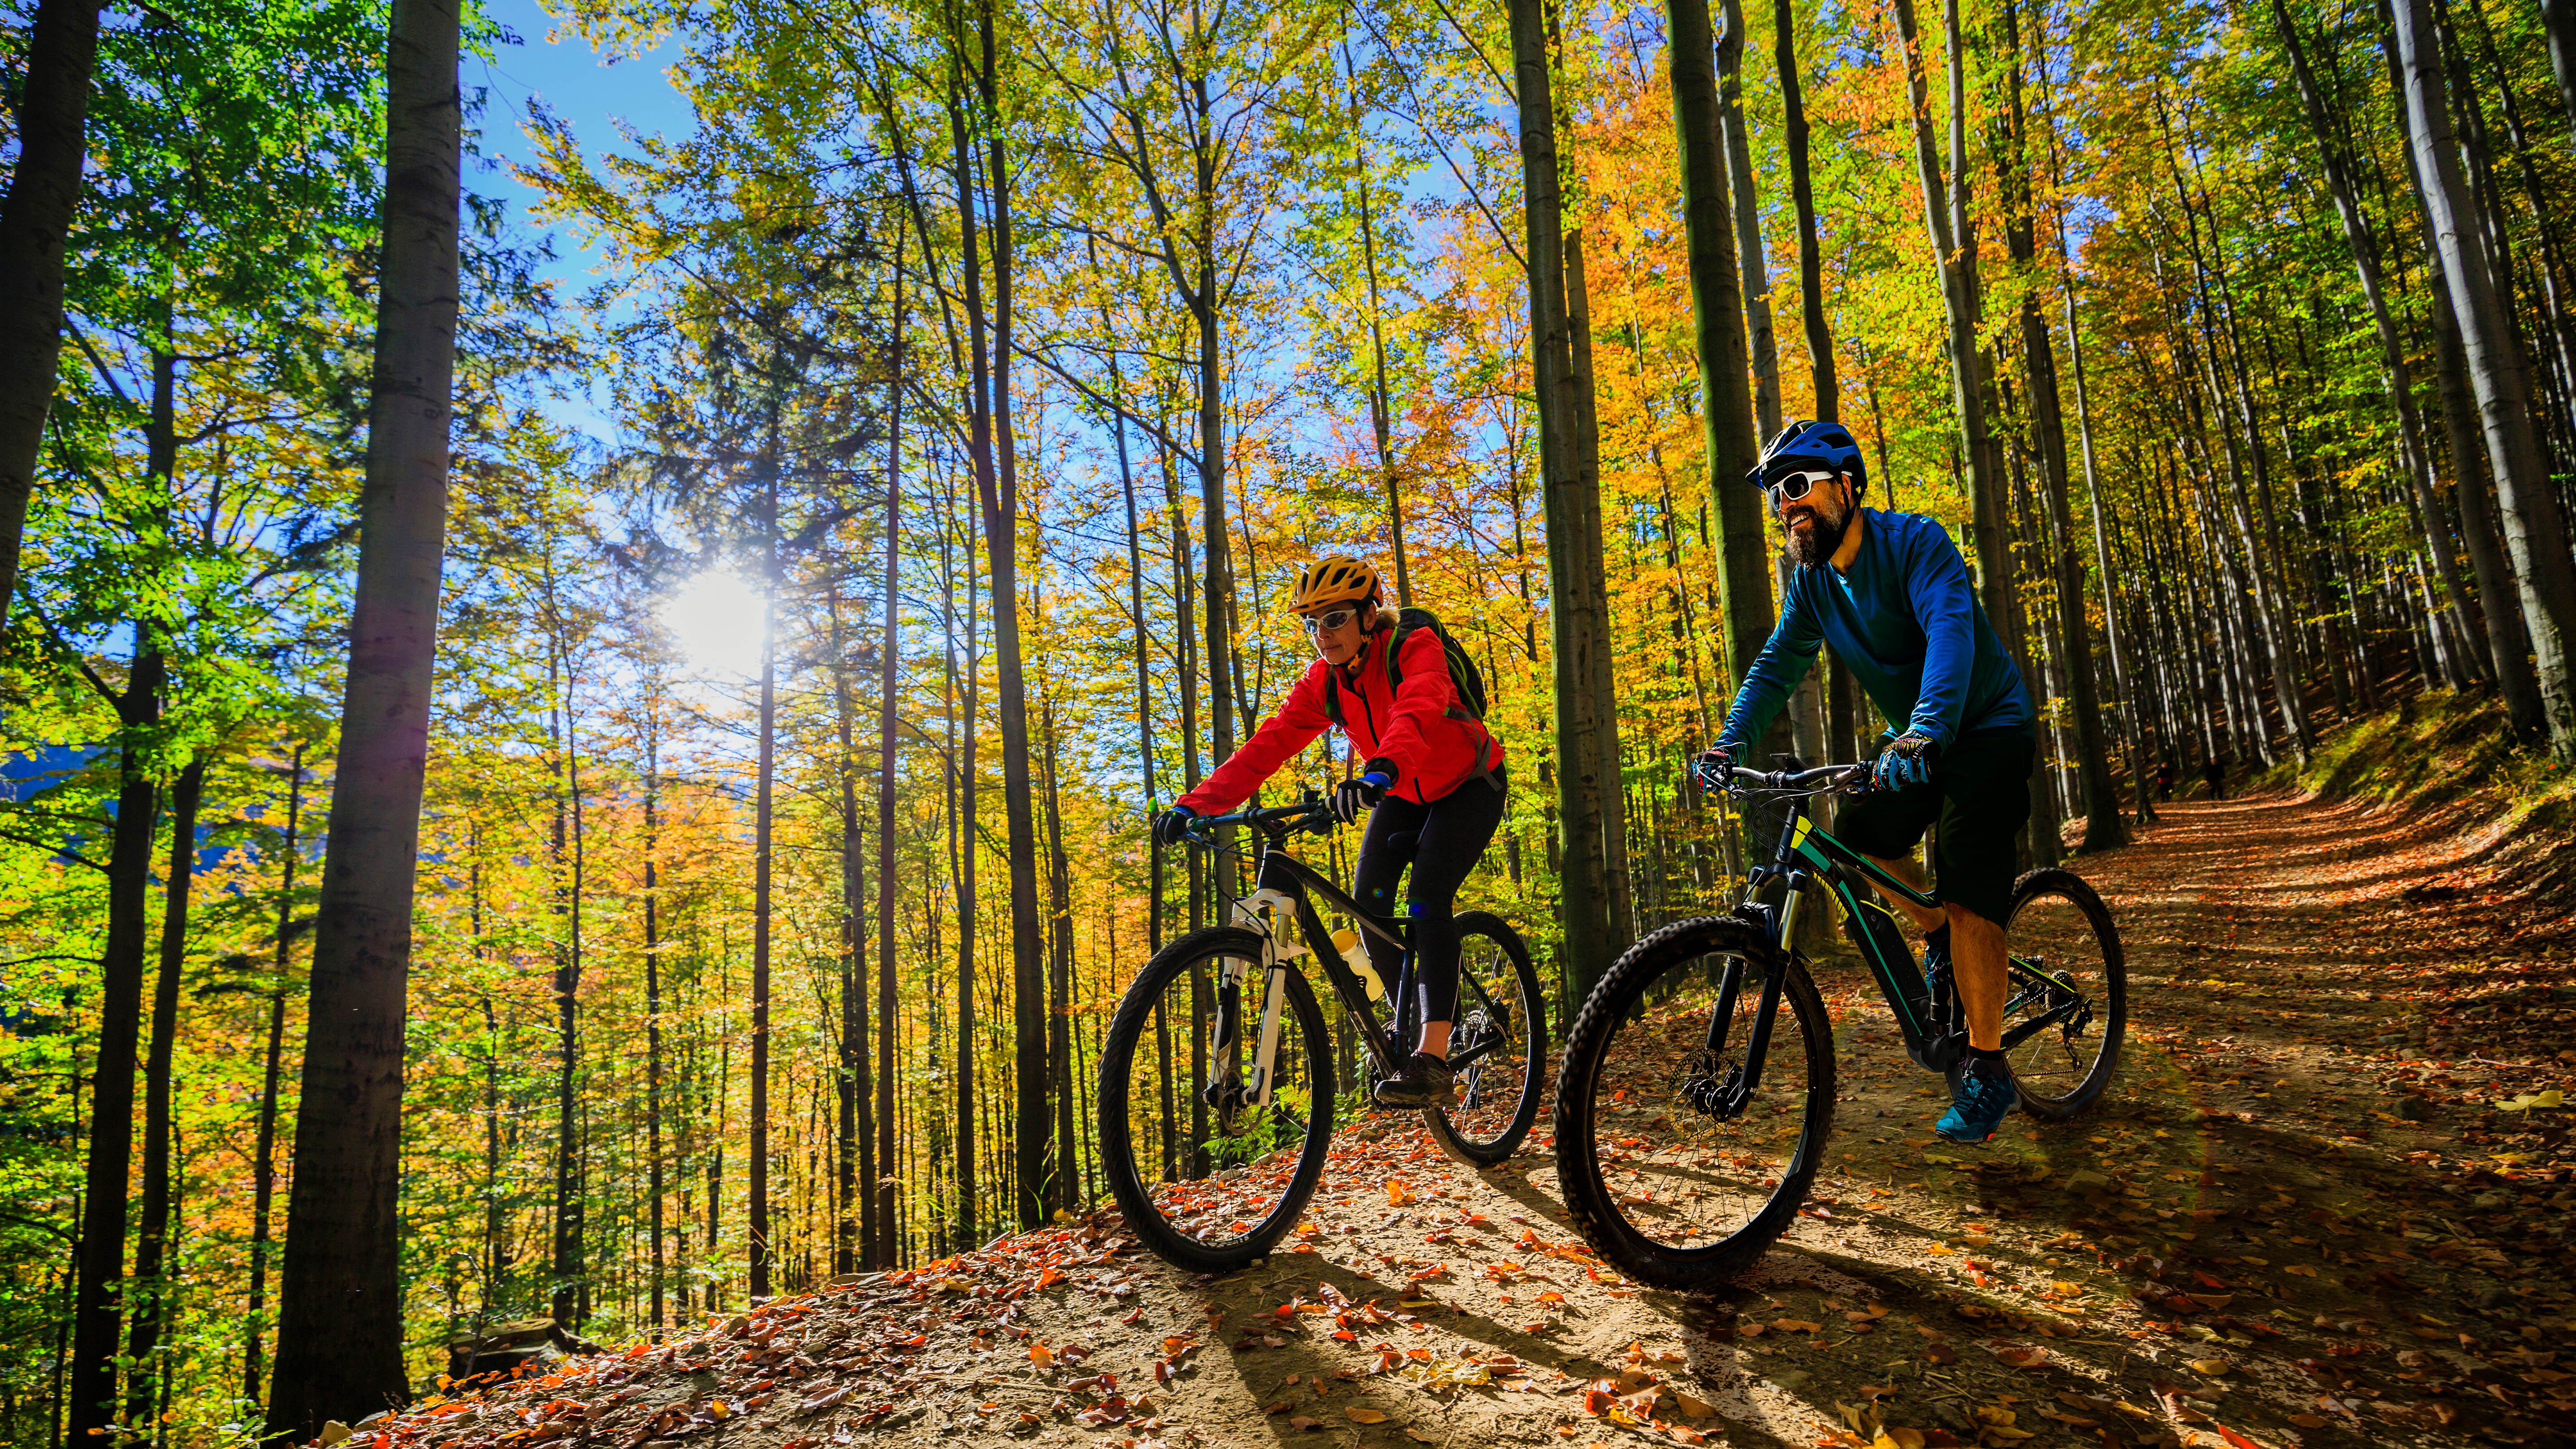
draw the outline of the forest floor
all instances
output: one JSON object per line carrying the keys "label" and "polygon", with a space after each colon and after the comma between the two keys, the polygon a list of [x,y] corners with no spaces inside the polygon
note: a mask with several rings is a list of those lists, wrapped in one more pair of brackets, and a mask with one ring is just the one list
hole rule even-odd
{"label": "forest floor", "polygon": [[1112,1211],[908,1272],[874,1276],[651,1345],[366,1426],[346,1447],[592,1445],[604,1449],[814,1449],[850,1444],[1169,1446],[1295,1444],[2157,1445],[2550,1444],[2576,1439],[2576,1246],[2566,1237],[2576,1153],[2550,1106],[2499,1107],[2576,1084],[2576,912],[2504,887],[2492,861],[2500,821],[2276,793],[2167,807],[2134,845],[2074,862],[2113,904],[2129,954],[2129,1056],[2111,1093],[2089,1118],[2054,1127],[2017,1117],[1982,1150],[1932,1139],[1940,1083],[1911,1068],[1855,968],[1822,968],[1849,1063],[1836,1136],[1807,1215],[1735,1291],[1702,1300],[1632,1288],[1593,1264],[1562,1215],[1544,1127],[1512,1164],[1481,1176],[1451,1164],[1412,1127],[1384,1118],[1344,1133],[1303,1232],[1254,1269],[1213,1281],[1171,1269],[1137,1249]]}

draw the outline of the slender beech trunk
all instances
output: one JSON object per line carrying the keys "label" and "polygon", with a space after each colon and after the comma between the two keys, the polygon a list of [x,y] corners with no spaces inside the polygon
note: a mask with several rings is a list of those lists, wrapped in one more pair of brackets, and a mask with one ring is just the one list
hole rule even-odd
{"label": "slender beech trunk", "polygon": [[[985,138],[981,162],[968,143],[962,113],[953,113],[964,247],[962,264],[974,357],[973,380],[982,407],[975,410],[971,439],[990,579],[1003,764],[1011,932],[1015,1083],[1012,1143],[1017,1221],[1026,1229],[1047,1220],[1040,1192],[1050,1175],[1049,1084],[1045,1040],[1045,942],[1039,895],[1032,759],[1018,602],[1017,474],[1011,383],[1014,248],[1008,152],[998,129]],[[999,116],[998,67],[991,3],[987,0],[979,15],[981,54],[977,77],[984,118]],[[981,169],[991,257],[992,307],[984,311],[969,171]]]}
{"label": "slender beech trunk", "polygon": [[857,792],[854,715],[837,583],[827,590],[837,741],[839,748],[842,915],[836,1096],[834,1272],[851,1273],[871,1262],[877,1245],[872,1196],[862,1198],[862,1184],[874,1182],[874,1141],[869,1115],[874,1105],[868,1074],[868,1031],[865,902],[867,881]]}
{"label": "slender beech trunk", "polygon": [[[1792,0],[1774,0],[1775,55],[1784,112],[1783,143],[1787,156],[1792,198],[1797,219],[1802,319],[1815,395],[1815,417],[1820,421],[1839,421],[1839,388],[1832,336],[1825,309],[1820,246],[1810,165],[1809,132],[1803,101],[1803,76],[1795,46],[1796,27]],[[1837,665],[1836,688],[1840,693],[1845,677]]]}
{"label": "slender beech trunk", "polygon": [[642,905],[643,959],[646,992],[647,1180],[650,1277],[648,1337],[659,1342],[666,1324],[668,1264],[666,1254],[662,989],[658,901],[658,770],[660,679],[657,672],[648,674],[645,719],[645,754],[641,798],[643,877]]}
{"label": "slender beech trunk", "polygon": [[773,420],[771,445],[759,461],[763,482],[759,522],[762,532],[763,615],[757,721],[752,978],[750,992],[750,1068],[747,1177],[749,1295],[756,1301],[773,1296],[773,1226],[770,1213],[770,1038],[778,592],[779,588],[777,461]]}
{"label": "slender beech trunk", "polygon": [[[2074,536],[2065,432],[2053,343],[2034,285],[2023,288],[2017,311],[2031,403],[2031,424],[2040,466],[2041,499],[2056,576],[2058,663],[2071,701],[2087,819],[2083,851],[2092,852],[2124,844],[2127,838],[2103,728],[2084,597],[2085,569]],[[2014,266],[2033,284],[2037,279],[2037,214],[2032,192],[2027,120],[2023,104],[2022,57],[2018,7],[2008,0],[2003,9],[2006,45],[2013,57],[2007,83],[2010,156],[2006,163],[2006,241]]]}
{"label": "slender beech trunk", "polygon": [[1366,147],[1365,108],[1347,38],[1341,48],[1351,110],[1349,121],[1353,165],[1357,184],[1357,211],[1364,276],[1368,291],[1371,356],[1368,395],[1373,436],[1388,513],[1391,553],[1399,608],[1412,603],[1401,485],[1392,446],[1392,400],[1388,379],[1381,276],[1378,264],[1373,195]]}
{"label": "slender beech trunk", "polygon": [[2576,0],[2538,0],[2552,71],[2562,104],[2569,118],[2572,136],[2576,136]]}
{"label": "slender beech trunk", "polygon": [[458,283],[461,140],[460,39],[456,0],[394,0],[389,27],[387,160],[378,312],[350,658],[318,916],[281,1295],[280,1331],[267,1428],[302,1442],[334,1416],[350,1421],[407,1398],[397,1209],[407,979],[445,519]]}
{"label": "slender beech trunk", "polygon": [[266,1292],[274,1182],[274,1150],[281,1084],[287,977],[291,962],[295,876],[299,857],[300,795],[305,747],[299,740],[290,765],[273,977],[267,994],[268,1016],[263,1078],[254,1157],[254,1201],[250,1246],[250,1282],[245,1319],[243,1397],[255,1405],[260,1399],[265,1358]]}
{"label": "slender beech trunk", "polygon": [[[1667,0],[1669,82],[1672,87],[1696,352],[1704,410],[1706,462],[1713,496],[1721,640],[1731,686],[1739,687],[1774,623],[1767,541],[1758,490],[1737,484],[1759,460],[1745,327],[1719,132],[1718,101],[1712,61],[1715,45],[1706,0]],[[1785,720],[1761,746],[1767,752],[1785,738]]]}
{"label": "slender beech trunk", "polygon": [[554,802],[551,842],[558,931],[553,987],[557,1012],[558,1070],[551,1313],[559,1324],[575,1328],[585,1319],[589,1292],[585,1272],[585,1206],[583,1200],[582,1104],[578,1095],[582,872],[580,830],[581,803],[574,702],[575,683],[567,660],[562,672],[561,737],[563,785]]}
{"label": "slender beech trunk", "polygon": [[1749,132],[1742,113],[1741,76],[1745,24],[1741,0],[1719,0],[1724,28],[1715,41],[1715,68],[1720,142],[1724,151],[1735,236],[1736,263],[1741,273],[1742,297],[1752,371],[1755,414],[1760,436],[1767,439],[1782,427],[1782,405],[1767,249],[1762,238],[1750,151]]}
{"label": "slender beech trunk", "polygon": [[[134,1089],[141,1010],[148,894],[159,790],[144,769],[139,749],[131,743],[120,750],[120,781],[107,868],[108,928],[101,961],[99,1021],[75,1289],[69,1415],[69,1440],[78,1445],[107,1430],[116,1415],[120,1293],[129,1213]],[[121,723],[133,731],[157,724],[164,669],[158,652],[147,648],[135,664],[125,691],[116,701]]]}
{"label": "slender beech trunk", "polygon": [[[881,600],[877,820],[878,1017],[880,1024],[877,1078],[890,1101],[895,1095],[895,1045],[891,1028],[897,1014],[896,941],[896,795],[897,697],[901,640],[899,613],[899,562],[902,531],[902,407],[906,364],[902,239],[898,236],[895,255],[888,395],[883,584]],[[901,1257],[894,1220],[898,1198],[893,1165],[897,1133],[894,1112],[880,1112],[877,1122],[877,1178],[865,1186],[877,1204],[878,1250],[874,1268],[894,1268]]]}
{"label": "slender beech trunk", "polygon": [[2428,227],[2438,246],[2463,338],[2498,492],[2506,545],[2511,555],[2534,660],[2549,748],[2560,761],[2576,761],[2576,589],[2564,523],[2535,435],[2523,360],[2459,166],[2441,61],[2433,32],[2430,0],[2391,0],[2410,141]]}
{"label": "slender beech trunk", "polygon": [[57,375],[63,321],[68,232],[81,197],[88,150],[85,129],[103,7],[99,0],[44,0],[35,8],[13,117],[18,147],[5,199],[0,201],[0,618],[13,600],[20,543]]}
{"label": "slender beech trunk", "polygon": [[1533,379],[1538,403],[1552,605],[1559,819],[1563,848],[1561,904],[1569,990],[1578,1001],[1616,958],[1615,886],[1610,877],[1610,815],[1604,801],[1618,789],[1616,778],[1602,779],[1595,672],[1608,670],[1606,618],[1589,605],[1601,596],[1602,551],[1597,490],[1584,489],[1574,390],[1590,380],[1576,375],[1568,330],[1565,256],[1550,58],[1541,0],[1512,0],[1509,7],[1525,196],[1525,229]]}
{"label": "slender beech trunk", "polygon": [[145,1073],[146,1098],[143,1178],[134,1271],[127,1297],[131,1313],[126,1421],[130,1425],[149,1424],[157,1417],[156,1401],[169,1388],[166,1366],[160,1362],[161,1341],[173,1319],[174,1288],[167,1259],[173,1206],[173,1062],[196,848],[196,828],[205,770],[202,756],[185,766],[170,786],[171,855],[165,882],[164,913]]}

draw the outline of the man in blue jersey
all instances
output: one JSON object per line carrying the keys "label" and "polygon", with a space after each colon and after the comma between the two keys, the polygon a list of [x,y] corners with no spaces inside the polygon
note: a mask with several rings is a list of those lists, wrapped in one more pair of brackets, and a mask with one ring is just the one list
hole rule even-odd
{"label": "man in blue jersey", "polygon": [[2035,752],[2034,715],[2019,672],[1987,621],[1957,548],[1940,524],[1927,516],[1860,508],[1867,477],[1861,452],[1839,424],[1795,421],[1771,442],[1748,480],[1763,488],[1784,525],[1792,571],[1779,622],[1749,671],[1718,740],[1697,762],[1703,784],[1722,789],[1732,768],[1775,718],[1826,643],[1890,721],[1903,721],[1875,762],[1875,790],[1844,803],[1835,820],[1837,837],[1910,880],[1908,855],[1937,820],[1934,863],[1944,907],[1933,910],[1881,891],[1924,930],[1927,975],[1953,970],[1969,1033],[1969,1061],[1936,1132],[1954,1142],[1985,1143],[2018,1099],[2001,1047],[2001,1017],[2007,977],[2003,928],[2013,878],[2015,838],[2029,815],[2028,781]]}

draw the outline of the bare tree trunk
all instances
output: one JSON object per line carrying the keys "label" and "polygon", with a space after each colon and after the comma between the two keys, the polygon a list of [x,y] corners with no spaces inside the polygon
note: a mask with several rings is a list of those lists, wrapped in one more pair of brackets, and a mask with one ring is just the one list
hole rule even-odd
{"label": "bare tree trunk", "polygon": [[80,200],[87,149],[85,125],[99,36],[100,0],[42,0],[29,31],[24,72],[13,117],[18,147],[5,200],[0,200],[0,618],[14,598],[18,554],[57,374],[62,331],[68,230]]}
{"label": "bare tree trunk", "polygon": [[[888,409],[880,666],[877,821],[878,901],[878,984],[880,1033],[877,1077],[890,1103],[895,1093],[895,1045],[892,1029],[898,1006],[895,958],[897,893],[895,828],[899,666],[901,645],[899,612],[899,561],[902,532],[902,418],[906,334],[901,240],[898,236],[893,274],[892,347],[887,386]],[[881,1181],[870,1180],[865,1189],[877,1203],[878,1253],[874,1268],[893,1268],[900,1258],[894,1220],[897,1201],[892,1164],[896,1148],[896,1117],[890,1109],[878,1115],[876,1163]]]}
{"label": "bare tree trunk", "polygon": [[[107,1433],[116,1416],[120,1291],[128,1226],[134,1090],[141,1008],[148,891],[158,792],[143,766],[139,748],[130,742],[120,750],[120,782],[107,865],[108,927],[101,958],[99,1039],[95,1061],[74,1302],[69,1417],[71,1443]],[[157,652],[147,648],[135,663],[124,695],[116,701],[121,724],[137,730],[156,724],[164,668]]]}
{"label": "bare tree trunk", "polygon": [[867,882],[857,792],[852,696],[847,671],[847,643],[842,627],[836,583],[827,590],[840,783],[842,922],[837,1078],[838,1129],[835,1142],[836,1206],[834,1237],[834,1272],[851,1273],[872,1260],[877,1244],[873,1209],[874,1141],[869,1114],[874,1106],[868,1078],[868,979],[865,954]]}
{"label": "bare tree trunk", "polygon": [[274,1150],[281,1083],[287,972],[291,962],[295,869],[299,859],[300,796],[305,745],[298,741],[290,768],[273,977],[267,996],[268,1016],[263,1079],[254,1161],[254,1199],[250,1254],[250,1284],[246,1311],[243,1398],[256,1405],[260,1398],[265,1357],[266,1289],[274,1182]]}
{"label": "bare tree trunk", "polygon": [[165,1281],[172,1212],[173,1060],[196,848],[196,827],[205,769],[202,757],[192,760],[175,779],[169,792],[172,835],[170,866],[165,878],[164,915],[145,1074],[146,1099],[143,1178],[135,1265],[126,1300],[131,1311],[126,1421],[130,1425],[150,1424],[157,1418],[156,1400],[169,1389],[168,1366],[159,1362],[161,1339],[173,1319],[174,1285]]}
{"label": "bare tree trunk", "polygon": [[2461,177],[2429,0],[2392,0],[2395,37],[2419,192],[2461,327],[2502,509],[2505,542],[2512,557],[2533,653],[2551,754],[2561,761],[2576,761],[2576,591],[2576,565],[2571,565],[2564,523],[2534,433],[2523,361],[2491,269],[2488,249]]}
{"label": "bare tree trunk", "polygon": [[771,975],[777,655],[778,533],[779,511],[773,411],[772,442],[760,460],[762,471],[763,602],[762,657],[757,713],[753,934],[750,1024],[751,1037],[747,1175],[748,1201],[749,1294],[756,1302],[773,1296],[773,1227],[770,1214],[770,1135]]}
{"label": "bare tree trunk", "polygon": [[1524,195],[1533,380],[1538,401],[1552,606],[1559,812],[1563,846],[1561,905],[1569,988],[1578,1000],[1615,959],[1618,930],[1607,833],[1612,821],[1603,801],[1617,789],[1616,779],[1602,779],[1594,671],[1608,669],[1606,620],[1590,603],[1599,598],[1602,561],[1597,489],[1584,488],[1575,391],[1590,380],[1575,374],[1567,314],[1567,280],[1547,31],[1540,0],[1510,0]]}
{"label": "bare tree trunk", "polygon": [[579,988],[582,966],[580,795],[577,734],[573,704],[575,684],[566,641],[553,645],[563,663],[561,704],[563,789],[554,802],[552,845],[558,929],[565,933],[555,944],[556,964],[554,979],[558,1034],[557,1138],[555,1164],[552,1316],[568,1328],[577,1327],[587,1317],[588,1285],[585,1272],[585,1218],[581,1103],[578,1091],[579,1043]]}
{"label": "bare tree trunk", "polygon": [[[1720,630],[1730,682],[1739,687],[1773,625],[1770,567],[1759,492],[1737,484],[1759,460],[1745,327],[1719,132],[1718,103],[1712,59],[1715,47],[1706,0],[1667,0],[1669,76],[1673,94],[1698,367],[1703,394],[1706,454],[1717,537]],[[1786,722],[1775,727],[1773,741],[1783,737]]]}
{"label": "bare tree trunk", "polygon": [[[1736,263],[1739,268],[1753,379],[1755,416],[1761,438],[1768,438],[1782,427],[1782,404],[1766,245],[1761,234],[1748,131],[1742,113],[1740,80],[1745,22],[1740,0],[1720,0],[1724,31],[1716,38],[1715,61],[1720,140],[1725,154],[1735,238]],[[1715,479],[1720,487],[1733,480]]]}
{"label": "bare tree trunk", "polygon": [[407,980],[446,504],[458,279],[461,124],[458,15],[454,0],[395,0],[390,22],[388,122],[381,279],[350,660],[319,910],[281,1292],[279,1341],[267,1425],[301,1443],[333,1416],[361,1417],[406,1396],[397,1208]]}
{"label": "bare tree trunk", "polygon": [[661,695],[658,666],[648,665],[645,724],[645,754],[641,798],[643,877],[643,950],[646,988],[648,1229],[650,1238],[649,1339],[659,1342],[667,1320],[666,1286],[668,1275],[666,1252],[662,1009],[658,899],[658,757]]}

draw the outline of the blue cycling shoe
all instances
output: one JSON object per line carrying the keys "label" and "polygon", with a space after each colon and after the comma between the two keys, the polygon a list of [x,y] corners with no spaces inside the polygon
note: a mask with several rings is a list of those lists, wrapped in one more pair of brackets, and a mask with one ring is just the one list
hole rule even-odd
{"label": "blue cycling shoe", "polygon": [[1962,1071],[1950,1109],[1941,1117],[1935,1127],[1936,1135],[1953,1142],[1979,1146],[1991,1139],[2019,1098],[2006,1062],[1971,1057]]}

